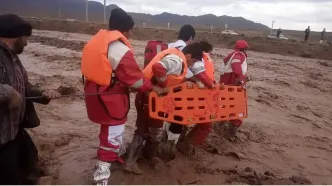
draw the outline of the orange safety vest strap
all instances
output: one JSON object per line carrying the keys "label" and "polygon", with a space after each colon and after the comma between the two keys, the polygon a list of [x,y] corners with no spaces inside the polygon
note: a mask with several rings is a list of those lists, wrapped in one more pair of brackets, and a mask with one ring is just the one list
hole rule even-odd
{"label": "orange safety vest strap", "polygon": [[213,61],[209,55],[210,54],[205,53],[203,54],[203,58],[205,65],[205,69],[207,74],[210,78],[214,80],[215,79],[214,76],[214,66]]}

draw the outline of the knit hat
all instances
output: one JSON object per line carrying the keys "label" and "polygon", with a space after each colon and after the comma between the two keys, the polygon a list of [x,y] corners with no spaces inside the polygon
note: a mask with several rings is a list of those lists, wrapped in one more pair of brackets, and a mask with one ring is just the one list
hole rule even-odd
{"label": "knit hat", "polygon": [[133,28],[134,24],[133,18],[123,10],[120,8],[116,8],[111,11],[111,14],[109,20],[109,29],[112,30],[117,30],[121,32],[127,32]]}
{"label": "knit hat", "polygon": [[16,15],[10,14],[6,14],[4,15],[0,15],[0,37],[9,38],[15,38],[23,36],[31,36],[32,32],[32,26],[21,18]]}

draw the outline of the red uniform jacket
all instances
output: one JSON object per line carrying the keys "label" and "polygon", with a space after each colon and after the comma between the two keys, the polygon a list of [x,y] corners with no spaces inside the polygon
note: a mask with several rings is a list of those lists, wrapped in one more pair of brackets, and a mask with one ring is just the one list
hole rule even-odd
{"label": "red uniform jacket", "polygon": [[227,56],[224,60],[224,67],[221,71],[220,81],[221,85],[222,83],[226,85],[237,85],[237,79],[244,82],[246,81],[246,75],[248,66],[247,65],[247,54],[237,50],[235,50]]}
{"label": "red uniform jacket", "polygon": [[[130,108],[129,89],[133,91],[143,92],[147,92],[152,89],[152,85],[150,80],[144,78],[143,74],[135,60],[133,54],[128,47],[119,41],[115,41],[110,44],[108,52],[108,58],[112,64],[114,76],[111,86],[99,86],[99,92],[106,92],[115,93],[117,94],[102,95],[98,98],[97,96],[87,96],[86,101],[89,101],[90,109],[94,109],[93,115],[88,118],[95,123],[106,125],[119,125],[124,124],[127,120],[127,115]],[[87,81],[85,86],[86,92],[90,89],[92,93],[98,86],[98,85],[92,82]],[[101,107],[101,102],[104,107]]]}

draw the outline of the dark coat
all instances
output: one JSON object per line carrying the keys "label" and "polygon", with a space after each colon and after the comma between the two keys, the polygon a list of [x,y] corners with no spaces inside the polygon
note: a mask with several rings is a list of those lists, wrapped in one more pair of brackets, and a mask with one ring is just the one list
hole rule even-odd
{"label": "dark coat", "polygon": [[[2,134],[0,137],[0,142],[4,143],[14,139],[12,136],[17,134],[18,128],[13,128],[12,123],[17,121],[11,121],[10,116],[10,112],[20,112],[19,109],[13,111],[8,109],[9,96],[15,77],[14,63],[13,54],[9,48],[5,44],[0,41],[0,114],[0,134]],[[36,127],[40,125],[40,121],[37,115],[33,102],[43,104],[47,104],[51,101],[45,98],[29,100],[22,100],[26,102],[26,106],[24,120],[19,122],[19,127],[24,128],[32,128]],[[31,97],[42,96],[42,92],[34,87],[29,83],[27,75],[26,74],[24,81],[25,83],[26,97]],[[11,131],[11,134],[6,134],[7,131]],[[1,139],[3,138],[10,138],[8,139]],[[26,70],[23,68],[24,72]]]}

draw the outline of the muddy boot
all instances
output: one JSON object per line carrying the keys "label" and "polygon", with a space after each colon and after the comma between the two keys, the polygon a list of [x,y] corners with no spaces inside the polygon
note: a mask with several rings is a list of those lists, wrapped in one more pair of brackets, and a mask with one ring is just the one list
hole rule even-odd
{"label": "muddy boot", "polygon": [[189,143],[189,141],[190,140],[187,139],[183,140],[184,141],[178,143],[177,148],[181,153],[185,155],[190,157],[193,156],[195,152],[195,148],[193,144]]}
{"label": "muddy boot", "polygon": [[108,180],[111,175],[110,169],[111,163],[103,162],[98,160],[98,161],[96,165],[96,169],[93,175],[93,180],[96,185],[108,185]]}
{"label": "muddy boot", "polygon": [[160,143],[158,142],[153,142],[149,140],[146,145],[145,148],[145,150],[146,156],[154,170],[160,170],[162,167],[162,163],[158,156],[158,151]]}
{"label": "muddy boot", "polygon": [[159,150],[159,157],[167,161],[169,161],[175,159],[175,158],[177,154],[177,150],[175,140],[168,140],[162,145],[161,146]]}
{"label": "muddy boot", "polygon": [[143,174],[143,171],[138,167],[137,162],[138,158],[140,158],[142,149],[142,147],[144,140],[142,137],[137,134],[136,133],[131,144],[130,145],[128,157],[125,163],[124,169],[129,172],[135,173],[140,175]]}
{"label": "muddy boot", "polygon": [[229,122],[229,126],[227,132],[227,137],[230,141],[234,141],[236,137],[238,127],[230,123]]}
{"label": "muddy boot", "polygon": [[163,159],[168,161],[171,160],[175,159],[175,158],[177,154],[177,149],[176,147],[183,130],[183,126],[175,124],[171,124],[168,129],[167,132],[167,141],[161,145],[161,147],[159,151],[159,157],[161,157]]}

